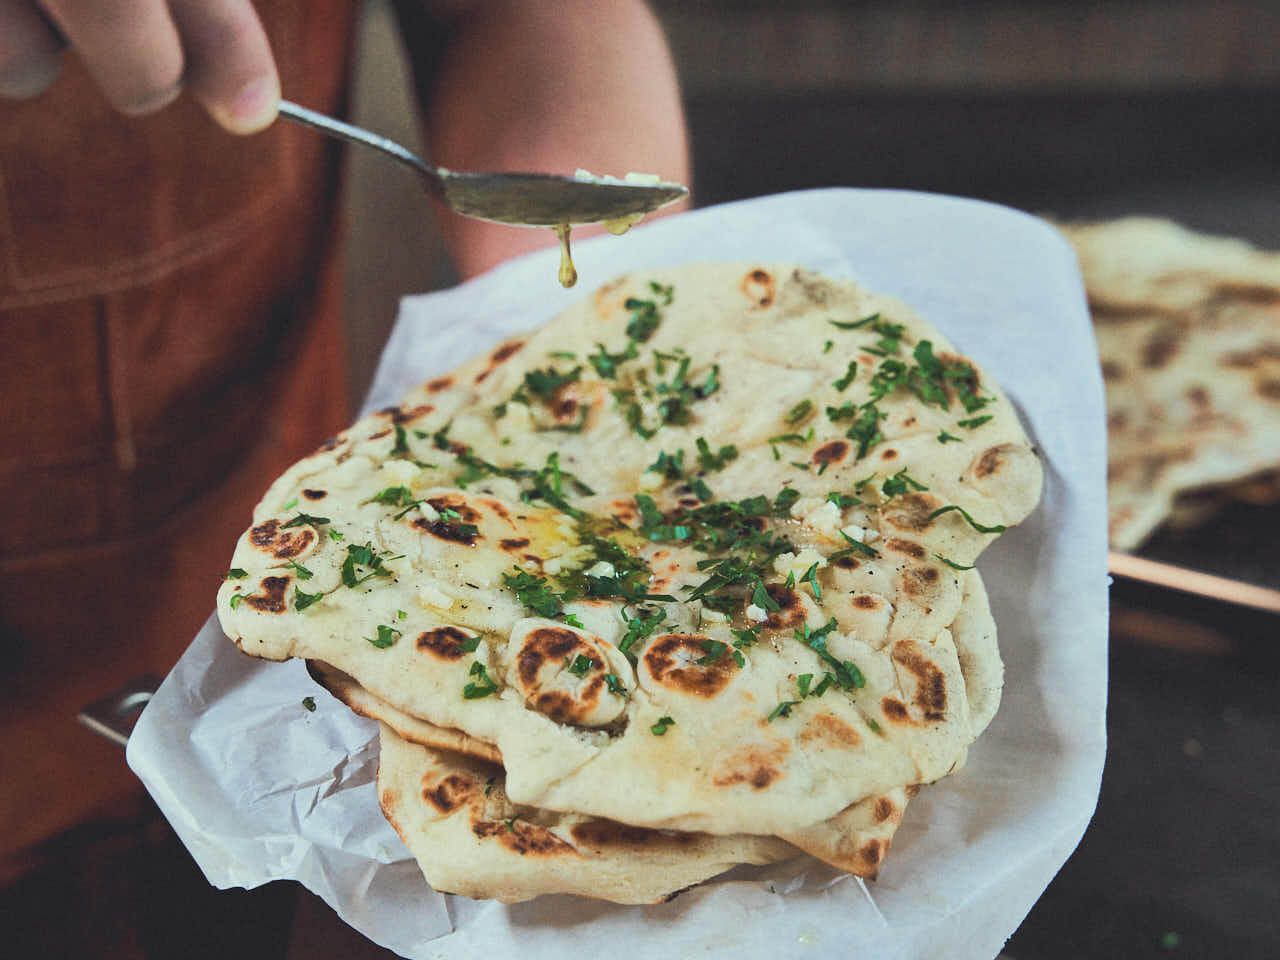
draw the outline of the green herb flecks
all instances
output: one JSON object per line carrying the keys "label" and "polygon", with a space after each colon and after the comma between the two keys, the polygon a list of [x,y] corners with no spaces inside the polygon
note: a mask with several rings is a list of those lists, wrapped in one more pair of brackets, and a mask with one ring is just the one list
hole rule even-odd
{"label": "green herb flecks", "polygon": [[884,481],[881,487],[881,491],[885,497],[890,499],[894,497],[904,495],[911,490],[920,491],[927,491],[928,487],[908,475],[906,467]]}
{"label": "green herb flecks", "polygon": [[310,696],[302,698],[301,705],[309,712],[315,712],[318,707],[314,698]]}
{"label": "green herb flecks", "polygon": [[608,691],[616,695],[625,697],[627,694],[627,689],[618,676],[612,673],[606,673],[604,677]]}
{"label": "green herb flecks", "polygon": [[316,528],[330,523],[330,519],[300,512],[292,519],[281,525],[281,529],[285,529],[298,526],[309,525]]}
{"label": "green herb flecks", "polygon": [[699,467],[703,470],[709,472],[719,471],[738,456],[738,451],[735,445],[723,445],[714,453],[705,439],[700,437],[696,439]]}
{"label": "green herb flecks", "polygon": [[657,722],[650,727],[651,734],[655,736],[661,736],[665,735],[668,729],[676,723],[672,717],[668,716],[661,716]]}
{"label": "green herb flecks", "polygon": [[973,529],[981,533],[988,534],[1002,533],[1007,530],[1007,525],[985,525],[978,522],[965,510],[961,507],[953,504],[942,507],[932,512],[926,519],[930,522],[940,516],[950,512],[958,512]]}
{"label": "green herb flecks", "polygon": [[975,417],[957,421],[957,426],[968,429],[974,429],[994,419],[993,415],[982,415]]}
{"label": "green herb flecks", "polygon": [[247,578],[248,574],[247,571],[241,568],[230,568],[224,576],[224,580],[237,580]]}
{"label": "green herb flecks", "polygon": [[314,575],[312,571],[303,565],[295,561],[289,561],[283,565],[283,568],[292,570],[296,574],[299,580],[306,581],[312,579]]}
{"label": "green herb flecks", "polygon": [[342,564],[341,573],[343,584],[350,588],[354,588],[375,577],[389,579],[395,577],[395,572],[386,566],[387,562],[401,558],[401,555],[391,555],[389,551],[380,554],[370,542],[359,546],[353,544],[347,547],[347,555]]}
{"label": "green herb flecks", "polygon": [[387,625],[378,625],[376,628],[376,636],[371,638],[369,637],[364,638],[374,647],[380,649],[385,649],[393,646],[402,634],[400,630]]}
{"label": "green herb flecks", "polygon": [[831,325],[843,330],[853,330],[860,329],[879,321],[880,317],[880,313],[876,313],[855,321],[844,321],[846,322],[831,320],[828,321]]}
{"label": "green herb flecks", "polygon": [[785,416],[785,421],[788,425],[795,426],[807,420],[813,412],[814,406],[811,400],[806,398],[797,403],[789,410]]}
{"label": "green herb flecks", "polygon": [[568,663],[566,667],[569,673],[580,678],[585,676],[597,665],[596,661],[585,655],[579,654]]}
{"label": "green herb flecks", "polygon": [[963,565],[951,560],[940,554],[934,553],[935,558],[953,569],[960,571],[966,571],[974,569],[974,565]]}
{"label": "green herb flecks", "polygon": [[[844,375],[831,384],[839,391],[842,392],[848,388],[855,380],[857,373],[857,363],[851,360]],[[827,412],[830,414],[830,407]]]}
{"label": "green herb flecks", "polygon": [[638,655],[632,648],[646,640],[656,632],[665,618],[665,611],[661,608],[638,607],[635,616],[627,618],[624,611],[623,616],[627,624],[627,629],[617,646],[618,650],[634,663]]}
{"label": "green herb flecks", "polygon": [[840,661],[827,650],[826,637],[837,628],[837,622],[833,617],[822,627],[816,630],[811,630],[807,623],[794,631],[795,638],[815,652],[822,661],[831,668],[836,684],[845,690],[859,689],[865,686],[865,677],[852,661]]}
{"label": "green herb flecks", "polygon": [[800,703],[799,699],[794,701],[786,701],[780,702],[766,718],[767,722],[772,722],[777,719],[789,717],[792,708]]}
{"label": "green herb flecks", "polygon": [[320,592],[309,594],[295,587],[294,600],[295,610],[302,611],[323,599],[326,593]]}
{"label": "green herb flecks", "polygon": [[944,430],[939,432],[936,439],[939,443],[944,444],[951,442],[960,442],[961,438],[955,436]]}
{"label": "green herb flecks", "polygon": [[463,691],[463,697],[468,700],[484,698],[497,693],[499,688],[489,675],[484,664],[477,660],[473,662],[468,674],[475,679],[464,686]]}
{"label": "green herb flecks", "polygon": [[546,579],[518,569],[512,574],[503,574],[503,584],[515,593],[517,598],[526,608],[542,617],[550,619],[558,617],[564,609],[562,596],[551,589]]}

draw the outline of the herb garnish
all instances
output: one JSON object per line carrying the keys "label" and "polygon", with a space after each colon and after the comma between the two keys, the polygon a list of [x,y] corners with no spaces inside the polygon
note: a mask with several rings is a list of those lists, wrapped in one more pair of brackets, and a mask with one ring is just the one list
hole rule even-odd
{"label": "herb garnish", "polygon": [[299,580],[306,581],[312,579],[314,575],[312,571],[303,565],[295,561],[288,561],[282,567],[293,570],[296,573]]}
{"label": "herb garnish", "polygon": [[707,666],[715,664],[722,658],[728,649],[728,644],[709,638],[702,640],[701,645],[705,655],[693,661],[700,666]]}
{"label": "herb garnish", "polygon": [[297,526],[309,525],[315,527],[330,524],[330,519],[299,512],[292,520],[281,525],[281,529],[285,529]]}
{"label": "herb garnish", "polygon": [[832,325],[843,330],[849,330],[858,329],[874,323],[880,319],[880,314],[876,313],[855,321],[850,321],[844,322],[832,320],[827,321]]}
{"label": "herb garnish", "polygon": [[953,511],[958,512],[973,529],[981,533],[988,534],[1000,533],[1007,530],[1007,525],[984,525],[974,520],[970,514],[960,506],[954,504],[939,508],[931,513],[925,520],[930,521],[944,514]]}
{"label": "herb garnish", "polygon": [[969,429],[974,429],[988,422],[993,419],[993,415],[988,414],[963,420],[957,421],[957,426]]}
{"label": "herb garnish", "polygon": [[[842,392],[850,386],[856,377],[857,369],[857,363],[853,361],[849,361],[847,368],[846,373],[832,384],[838,391]],[[830,407],[827,412],[830,414]]]}
{"label": "herb garnish", "polygon": [[401,631],[393,627],[385,625],[378,625],[376,629],[376,637],[372,638],[366,637],[365,639],[373,646],[380,649],[390,648],[402,635]]}
{"label": "herb garnish", "polygon": [[310,696],[302,698],[301,705],[309,712],[315,712],[317,708],[316,700]]}
{"label": "herb garnish", "polygon": [[477,679],[464,685],[463,694],[464,699],[479,699],[497,693],[499,688],[489,676],[483,663],[477,660],[473,662],[468,674]]}
{"label": "herb garnish", "polygon": [[410,452],[407,440],[406,429],[399,423],[393,425],[395,436],[395,443],[389,455],[393,457],[406,457]]}
{"label": "herb garnish", "polygon": [[636,616],[628,619],[624,611],[622,615],[627,624],[626,633],[617,645],[618,650],[634,663],[638,657],[632,651],[632,646],[647,639],[658,629],[665,617],[665,611],[661,608],[653,608],[639,607],[636,612]]}
{"label": "herb garnish", "polygon": [[952,568],[961,571],[966,571],[974,569],[974,565],[965,565],[957,563],[941,555],[934,553],[935,558]]}
{"label": "herb garnish", "polygon": [[909,490],[924,491],[928,490],[927,486],[910,477],[905,468],[883,481],[881,488],[882,493],[889,498],[906,494]]}
{"label": "herb garnish", "polygon": [[246,578],[248,575],[247,571],[241,568],[230,568],[224,576],[224,580],[236,580]]}
{"label": "herb garnish", "polygon": [[595,660],[585,655],[579,654],[566,665],[568,672],[578,677],[585,677],[588,672],[597,665]]}
{"label": "herb garnish", "polygon": [[547,580],[517,568],[515,574],[504,574],[502,583],[516,594],[518,600],[527,608],[540,616],[550,619],[559,616],[563,610],[563,598],[549,588]]}
{"label": "herb garnish", "polygon": [[717,452],[712,452],[705,438],[698,437],[696,441],[699,465],[702,470],[712,472],[723,469],[727,464],[738,456],[738,451],[735,445],[722,445]]}
{"label": "herb garnish", "polygon": [[789,717],[792,707],[799,704],[801,701],[784,701],[779,703],[767,717],[767,722],[771,722],[780,717]]}
{"label": "herb garnish", "polygon": [[663,736],[671,726],[675,725],[674,719],[669,716],[663,716],[650,728],[651,732],[654,736]]}
{"label": "herb garnish", "polygon": [[318,602],[325,596],[325,592],[319,592],[312,594],[305,593],[299,589],[295,588],[294,601],[295,609],[301,611]]}
{"label": "herb garnish", "polygon": [[955,436],[944,430],[941,430],[937,436],[937,441],[942,444],[949,442],[960,442],[961,438]]}
{"label": "herb garnish", "polygon": [[797,403],[789,410],[784,419],[787,424],[792,426],[797,425],[807,419],[813,411],[813,404],[811,400],[806,398]]}
{"label": "herb garnish", "polygon": [[608,691],[620,696],[626,696],[627,690],[618,676],[612,673],[606,673],[604,677]]}
{"label": "herb garnish", "polygon": [[384,565],[389,560],[400,559],[402,555],[379,554],[370,542],[360,546],[352,544],[347,547],[347,555],[341,567],[341,574],[344,585],[353,588],[374,577],[393,578],[396,573]]}
{"label": "herb garnish", "polygon": [[809,583],[814,596],[815,600],[821,601],[822,597],[822,590],[817,578],[817,573],[819,564],[816,562],[810,566],[801,579],[804,582]]}
{"label": "herb garnish", "polygon": [[837,622],[833,617],[823,627],[811,631],[807,623],[794,631],[795,638],[813,650],[825,664],[831,667],[837,685],[846,690],[859,689],[865,686],[865,678],[857,666],[851,661],[840,661],[827,650],[826,636],[837,628]]}

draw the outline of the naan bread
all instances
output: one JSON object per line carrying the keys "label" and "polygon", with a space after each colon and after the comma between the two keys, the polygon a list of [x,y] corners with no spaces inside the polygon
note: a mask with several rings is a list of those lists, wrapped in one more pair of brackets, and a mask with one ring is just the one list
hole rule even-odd
{"label": "naan bread", "polygon": [[[875,878],[904,814],[908,798],[917,788],[897,788],[879,796],[865,798],[828,820],[782,837],[796,848],[849,873],[866,878]],[[441,729],[404,713],[370,694],[350,677],[327,664],[309,660],[308,669],[314,679],[357,714],[379,721],[384,739],[391,734],[406,742],[427,748],[433,758],[483,760],[492,765],[491,776],[498,776],[505,787],[505,772],[501,771],[501,758],[493,747],[454,731]],[[735,839],[742,847],[701,845],[698,850],[712,853],[717,862],[739,849],[756,850],[753,837],[746,835]],[[652,833],[686,845],[688,835],[669,830]],[[397,828],[417,857],[419,849],[409,842],[405,832],[413,827],[400,824]],[[537,811],[537,823],[547,823],[555,817],[546,811]],[[435,804],[438,814],[449,813]],[[542,889],[537,892],[569,892]],[[535,864],[527,869],[538,872]],[[732,835],[724,840],[735,841]]]}
{"label": "naan bread", "polygon": [[1199,235],[1162,220],[1136,219],[1064,228],[1079,255],[1094,316],[1108,404],[1110,537],[1113,547],[1134,550],[1174,512],[1176,498],[1187,492],[1238,481],[1280,465],[1280,255],[1259,252],[1240,241]]}
{"label": "naan bread", "polygon": [[408,742],[384,723],[381,728],[378,790],[382,811],[418,861],[429,884],[437,891],[515,903],[544,894],[565,893],[626,904],[659,903],[684,889],[741,864],[767,864],[797,856],[798,850],[775,838],[742,835],[720,836],[653,830],[570,813],[552,813],[510,801],[501,766]]}
{"label": "naan bread", "polygon": [[700,265],[620,278],[543,327],[425,385],[398,406],[364,419],[286,473],[269,491],[239,545],[217,607],[225,630],[247,653],[271,659],[306,657],[330,662],[380,699],[416,718],[496,746],[506,768],[506,791],[515,803],[655,828],[718,834],[789,835],[833,818],[860,801],[942,777],[959,765],[998,697],[999,659],[992,628],[965,600],[981,587],[967,569],[998,531],[1024,518],[1039,499],[1041,469],[1009,403],[982,371],[900,302],[790,267]]}

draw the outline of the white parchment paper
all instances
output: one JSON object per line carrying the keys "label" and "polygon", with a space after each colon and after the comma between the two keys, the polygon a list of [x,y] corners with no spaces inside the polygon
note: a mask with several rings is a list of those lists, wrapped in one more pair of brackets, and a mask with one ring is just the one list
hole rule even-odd
{"label": "white parchment paper", "polygon": [[[828,957],[989,959],[997,953],[1080,839],[1094,809],[1104,760],[1107,608],[1103,399],[1095,348],[1073,254],[1050,227],[1015,211],[974,201],[904,192],[833,189],[781,195],[697,211],[578,247],[579,289],[558,288],[554,250],[525,257],[453,290],[405,299],[365,409],[393,404],[412,383],[447,370],[505,336],[539,325],[602,282],[623,271],[703,260],[752,260],[803,264],[903,298],[994,374],[1018,407],[1046,465],[1044,501],[1028,521],[1001,538],[979,561],[990,592],[1007,672],[1002,708],[961,772],[922,792],[909,808],[879,881],[865,884],[806,859],[769,868],[744,868],[659,906],[631,908],[555,896],[512,907],[434,894],[377,808],[377,731],[312,683],[299,663],[267,664],[239,654],[211,618],[146,709],[129,743],[128,760],[214,885],[251,887],[278,878],[298,879],[372,940],[410,958],[557,958],[624,952],[630,957]],[[300,705],[308,695],[319,705],[313,714]]]}

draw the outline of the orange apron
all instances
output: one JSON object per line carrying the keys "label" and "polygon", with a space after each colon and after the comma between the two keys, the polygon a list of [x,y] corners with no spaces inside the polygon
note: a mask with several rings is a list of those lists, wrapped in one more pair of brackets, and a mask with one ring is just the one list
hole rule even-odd
{"label": "orange apron", "polygon": [[[207,616],[234,543],[258,497],[279,472],[345,423],[348,415],[336,269],[340,154],[331,142],[283,123],[247,140],[223,134],[189,98],[144,120],[113,114],[74,58],[63,75],[45,95],[25,103],[0,102],[0,598],[0,887],[36,843],[90,817],[131,807],[141,792],[119,749],[77,725],[76,711],[141,673],[165,674]],[[329,0],[315,3],[258,3],[289,97],[330,113],[343,113],[355,5]]]}

